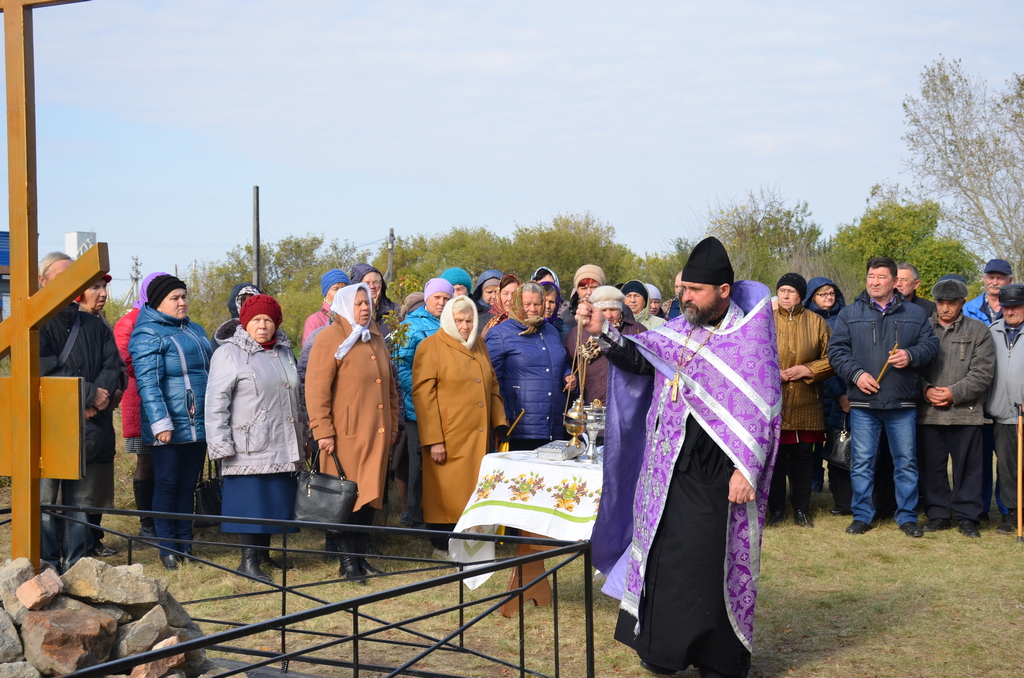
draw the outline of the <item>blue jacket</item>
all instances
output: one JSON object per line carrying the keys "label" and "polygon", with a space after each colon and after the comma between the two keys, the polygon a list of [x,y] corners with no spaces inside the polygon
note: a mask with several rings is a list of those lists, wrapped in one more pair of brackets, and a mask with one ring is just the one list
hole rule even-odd
{"label": "blue jacket", "polygon": [[[839,313],[828,348],[829,359],[836,373],[846,381],[848,397],[853,407],[877,409],[915,408],[920,395],[917,369],[928,365],[937,357],[939,345],[926,313],[920,306],[905,301],[897,290],[891,305],[884,313],[877,308],[864,290],[854,302]],[[888,368],[880,385],[880,390],[872,395],[865,394],[856,385],[856,380],[865,371],[877,379],[896,342],[910,355],[910,365],[904,369]]]}
{"label": "blue jacket", "polygon": [[[986,294],[984,292],[977,297],[966,302],[963,307],[962,311],[965,316],[973,318],[985,323],[986,325],[991,326],[994,322],[983,309]],[[1000,311],[996,319],[1001,319],[1002,315]]]}
{"label": "blue jacket", "polygon": [[[814,277],[808,282],[806,295],[803,301],[804,308],[815,313],[824,319],[829,326],[834,330],[837,316],[842,309],[846,307],[845,299],[839,287],[830,279],[826,277]],[[838,403],[838,397],[846,393],[846,385],[843,379],[837,376],[832,376],[822,385],[823,395],[823,407],[826,427],[839,429],[843,427],[845,415]],[[836,290],[836,298],[834,306],[827,310],[820,308],[813,300],[814,295],[821,286],[831,285]]]}
{"label": "blue jacket", "polygon": [[666,319],[669,320],[673,319],[681,315],[680,302],[679,297],[674,297],[670,305],[669,309],[666,315]]}
{"label": "blue jacket", "polygon": [[164,431],[172,431],[171,443],[183,443],[205,441],[205,397],[212,350],[204,329],[187,318],[180,320],[155,310],[148,305],[142,305],[129,344],[140,397],[141,433],[143,444],[152,445],[157,434]]}
{"label": "blue jacket", "polygon": [[549,323],[542,323],[535,334],[519,336],[527,328],[512,318],[490,328],[485,340],[500,387],[509,425],[515,421],[523,409],[525,413],[510,437],[518,439],[564,439],[563,412],[566,403],[565,378],[570,372],[558,330]]}
{"label": "blue jacket", "polygon": [[398,390],[402,393],[406,420],[416,421],[412,397],[412,372],[415,353],[418,346],[423,340],[437,332],[440,328],[440,320],[431,315],[424,305],[409,314],[405,321],[408,325],[406,342],[398,351],[398,358],[397,363],[400,385]]}

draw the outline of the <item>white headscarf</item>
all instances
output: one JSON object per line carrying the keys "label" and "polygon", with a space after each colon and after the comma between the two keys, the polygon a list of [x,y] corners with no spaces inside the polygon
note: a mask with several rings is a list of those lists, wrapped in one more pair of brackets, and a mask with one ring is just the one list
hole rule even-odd
{"label": "white headscarf", "polygon": [[[368,326],[373,317],[373,297],[369,287],[366,283],[362,282],[347,286],[336,292],[330,310],[348,321],[352,328],[352,332],[337,349],[334,357],[338,360],[342,360],[358,339],[364,342],[370,341],[370,333]],[[367,295],[370,305],[369,320],[367,326],[357,325],[354,318],[354,310],[356,294],[361,288]]]}
{"label": "white headscarf", "polygon": [[[479,332],[477,307],[468,296],[460,295],[448,302],[443,309],[440,318],[441,329],[471,351]],[[454,312],[463,308],[470,309],[472,314],[472,327],[469,337],[464,340],[458,329],[454,319]]]}

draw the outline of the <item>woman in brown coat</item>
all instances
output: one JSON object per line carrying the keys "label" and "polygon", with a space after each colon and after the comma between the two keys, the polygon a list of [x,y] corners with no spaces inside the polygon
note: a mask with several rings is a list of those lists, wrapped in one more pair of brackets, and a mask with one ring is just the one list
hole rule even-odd
{"label": "woman in brown coat", "polygon": [[768,499],[768,526],[777,525],[785,518],[786,478],[790,482],[795,523],[803,527],[814,527],[809,512],[814,455],[813,445],[824,441],[825,424],[822,405],[822,383],[834,374],[826,353],[831,329],[820,316],[804,309],[802,302],[807,286],[803,277],[795,273],[786,273],[777,284],[778,306],[775,311],[778,350],[782,381],[782,432]]}
{"label": "woman in brown coat", "polygon": [[[307,371],[305,395],[311,430],[320,450],[320,471],[338,476],[334,458],[335,453],[346,476],[358,483],[359,493],[350,521],[354,525],[372,525],[375,510],[381,508],[385,488],[388,454],[398,435],[398,396],[388,351],[377,324],[373,321],[369,287],[364,282],[338,290],[331,307],[333,323],[319,332],[313,341]],[[361,532],[341,532],[336,546],[342,552],[340,575],[365,583],[364,575],[373,572],[364,557],[369,535]]]}
{"label": "woman in brown coat", "polygon": [[[482,458],[489,451],[491,430],[507,423],[498,383],[485,343],[478,336],[478,318],[475,305],[469,297],[458,296],[446,305],[440,317],[441,330],[422,341],[416,353],[413,368],[413,398],[424,456],[422,506],[425,520],[431,529],[449,531],[453,529],[468,502],[476,484]],[[432,540],[438,550],[447,548],[447,539]]]}

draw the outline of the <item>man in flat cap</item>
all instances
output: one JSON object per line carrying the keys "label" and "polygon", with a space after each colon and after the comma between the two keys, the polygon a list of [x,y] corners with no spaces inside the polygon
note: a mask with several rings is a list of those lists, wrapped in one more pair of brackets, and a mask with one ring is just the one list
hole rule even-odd
{"label": "man in flat cap", "polygon": [[710,237],[696,245],[683,271],[682,316],[633,337],[624,337],[588,302],[581,302],[576,313],[581,327],[592,334],[614,368],[610,372],[607,447],[617,453],[606,457],[601,511],[593,534],[594,563],[609,576],[604,591],[622,598],[615,638],[635,650],[645,670],[668,675],[695,665],[703,678],[749,675],[762,529],[781,422],[781,382],[768,287],[757,282],[736,281],[724,245]]}
{"label": "man in flat cap", "polygon": [[[983,293],[966,303],[963,310],[964,315],[979,320],[990,326],[1003,317],[999,298],[999,293],[1003,286],[1013,283],[1012,267],[1005,259],[992,259],[987,262],[982,275]],[[983,520],[989,521],[989,510],[995,486],[995,498],[999,512],[1005,516],[1008,510],[1001,499],[999,488],[994,482],[993,464],[992,460],[995,448],[993,424],[986,424],[983,428],[983,441],[982,464],[983,473],[982,490]]]}
{"label": "man in flat cap", "polygon": [[[982,426],[986,421],[983,412],[984,399],[994,373],[995,353],[991,332],[983,322],[964,316],[962,311],[968,292],[966,283],[957,276],[947,276],[937,282],[930,291],[937,307],[928,320],[939,339],[939,354],[934,362],[920,371],[922,398],[917,407],[919,472],[923,506],[929,521],[922,527],[925,532],[934,532],[951,528],[954,516],[962,534],[967,537],[981,537],[978,528],[981,513],[982,449]],[[950,491],[946,467],[952,458],[953,487]]]}
{"label": "man in flat cap", "polygon": [[1014,352],[1024,326],[1024,284],[1011,284],[1002,287],[999,292],[999,301],[1003,317],[991,325],[990,330],[993,338],[996,357],[995,377],[990,387],[986,403],[986,412],[993,420],[999,486],[1002,502],[1008,509],[996,531],[1001,534],[1013,534],[1016,530],[1018,503],[1016,484],[1018,470],[1017,465],[1017,420],[1024,393],[1024,344]]}

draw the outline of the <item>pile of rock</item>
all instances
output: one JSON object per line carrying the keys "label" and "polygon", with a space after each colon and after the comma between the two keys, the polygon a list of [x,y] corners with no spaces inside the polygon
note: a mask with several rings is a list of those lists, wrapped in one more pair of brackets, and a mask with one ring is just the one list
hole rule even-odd
{"label": "pile of rock", "polygon": [[[61,577],[49,568],[36,575],[29,559],[21,558],[8,563],[0,572],[0,678],[37,678],[71,673],[77,670],[201,637],[203,633],[168,590],[166,580],[146,577],[141,564],[117,567],[89,558],[81,559]],[[201,650],[176,655],[150,663],[135,665],[130,678],[156,678],[166,676],[194,678],[215,669]]]}

